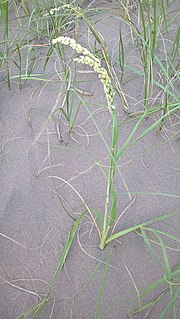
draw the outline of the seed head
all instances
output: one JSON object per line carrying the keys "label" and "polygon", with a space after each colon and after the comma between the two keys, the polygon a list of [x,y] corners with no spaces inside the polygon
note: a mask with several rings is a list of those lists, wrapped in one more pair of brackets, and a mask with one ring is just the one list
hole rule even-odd
{"label": "seed head", "polygon": [[111,80],[105,68],[101,66],[101,63],[99,59],[93,55],[90,51],[79,44],[73,39],[69,37],[61,36],[57,38],[52,40],[52,44],[60,43],[64,45],[67,45],[74,49],[77,53],[81,54],[80,57],[74,59],[74,61],[83,64],[91,66],[98,75],[103,85],[104,90],[108,104],[108,108],[111,114],[112,113],[113,113],[115,109],[114,100],[114,94],[113,89],[111,84]]}

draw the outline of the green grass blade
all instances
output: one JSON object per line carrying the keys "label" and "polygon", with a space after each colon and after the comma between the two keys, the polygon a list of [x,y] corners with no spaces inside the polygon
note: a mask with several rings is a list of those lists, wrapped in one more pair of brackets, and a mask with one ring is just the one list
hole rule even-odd
{"label": "green grass blade", "polygon": [[145,297],[146,295],[154,290],[158,287],[159,287],[165,283],[166,282],[164,276],[163,277],[155,281],[146,287],[140,295],[140,297],[141,299]]}
{"label": "green grass blade", "polygon": [[119,57],[119,62],[121,73],[120,80],[121,84],[123,80],[124,70],[125,59],[124,56],[124,48],[122,34],[121,28],[119,31],[119,55],[118,53]]}
{"label": "green grass blade", "polygon": [[152,223],[162,221],[166,219],[176,215],[180,213],[180,211],[175,211],[175,212],[165,215],[156,218],[141,224],[139,224],[130,228],[126,229],[123,230],[115,234],[114,234],[111,236],[106,240],[106,244],[117,238],[118,238],[126,234],[138,229],[139,228],[140,228]]}
{"label": "green grass blade", "polygon": [[[160,193],[156,192],[158,193],[152,192],[130,192],[131,195],[146,195],[150,196],[149,195],[153,196],[153,195],[165,197],[175,198],[180,199],[180,195],[176,194]],[[121,192],[120,194],[123,195],[127,195],[128,193]]]}
{"label": "green grass blade", "polygon": [[152,255],[156,260],[162,269],[163,271],[164,269],[164,268],[161,263],[160,260],[156,255],[153,248],[152,247],[152,246],[143,228],[141,228],[141,233],[146,244],[149,250]]}
{"label": "green grass blade", "polygon": [[126,149],[128,149],[133,146],[136,142],[143,138],[147,135],[153,130],[160,125],[163,119],[164,119],[171,114],[177,110],[179,110],[180,108],[180,104],[172,110],[170,110],[165,114],[158,120],[154,123],[147,129],[138,137],[130,144],[129,144],[128,148],[126,145]]}
{"label": "green grass blade", "polygon": [[42,73],[41,77],[43,77],[47,66],[53,52],[53,46],[51,46],[48,51],[47,54],[45,62],[43,66]]}
{"label": "green grass blade", "polygon": [[74,224],[70,232],[67,240],[62,253],[56,269],[51,281],[50,287],[48,291],[47,295],[49,295],[51,291],[57,276],[58,272],[62,270],[63,267],[68,254],[72,244],[73,240],[78,228],[80,223],[81,223],[82,219],[87,212],[87,210],[85,210],[79,217]]}
{"label": "green grass blade", "polygon": [[[159,88],[165,93],[167,93],[171,96],[174,97],[174,93],[167,88],[167,86],[165,86],[159,82],[155,80],[154,79],[153,84],[154,84]],[[143,72],[140,71],[133,67],[129,65],[124,64],[126,65],[124,66],[135,74],[141,76],[141,77],[143,76]],[[156,62],[160,61],[157,58]],[[165,70],[166,71],[164,67],[163,70]]]}
{"label": "green grass blade", "polygon": [[97,304],[96,308],[96,312],[95,319],[98,319],[99,317],[100,308],[102,296],[103,294],[105,283],[106,278],[108,269],[109,267],[111,256],[112,251],[110,251],[108,257],[106,266],[104,272],[101,286],[100,290]]}
{"label": "green grass blade", "polygon": [[[171,297],[171,299],[173,298],[174,294],[174,288],[171,284],[172,279],[172,275],[171,268],[169,260],[169,256],[168,256],[166,248],[162,239],[154,229],[151,229],[151,230],[156,236],[159,241],[160,244],[162,249],[164,260],[166,268],[167,277],[169,284],[169,289]],[[174,317],[174,319],[176,319],[176,313],[175,304],[173,303],[171,304]]]}
{"label": "green grass blade", "polygon": [[[177,242],[180,243],[180,238],[179,238],[176,236],[166,232],[160,230],[154,229],[153,230],[158,234],[163,235],[171,239],[172,239]],[[152,231],[152,229],[150,228],[146,228],[150,231]]]}
{"label": "green grass blade", "polygon": [[152,47],[152,60],[154,60],[155,53],[157,44],[157,28],[158,12],[158,0],[155,0],[154,3],[154,12],[153,23],[153,27],[152,34],[153,32]]}
{"label": "green grass blade", "polygon": [[164,309],[162,313],[161,314],[160,319],[164,319],[166,314],[167,314],[168,311],[172,306],[178,297],[180,293],[180,287],[179,289],[178,287],[176,292],[167,304]]}
{"label": "green grass blade", "polygon": [[[84,295],[85,291],[90,284],[92,280],[96,274],[99,268],[104,261],[99,261],[95,268],[95,270],[94,268],[91,274],[88,274],[89,277],[87,281],[79,293],[75,298],[75,300],[74,304],[75,306],[77,302],[81,300],[80,299],[84,297]],[[59,319],[61,319],[65,318],[65,315],[67,315],[68,312],[69,313],[72,309],[73,308],[69,309],[69,307],[66,308],[66,309]],[[67,318],[67,316],[66,317]]]}
{"label": "green grass blade", "polygon": [[102,230],[103,226],[103,220],[101,215],[99,211],[98,210],[96,214],[97,216],[97,220],[101,230]]}
{"label": "green grass blade", "polygon": [[9,1],[3,0],[3,1],[1,0],[0,3],[0,11],[2,22],[3,33],[4,43],[4,52],[3,57],[6,63],[7,76],[8,82],[8,89],[10,89],[10,79],[9,62],[8,63],[9,49],[8,36],[9,28]]}
{"label": "green grass blade", "polygon": [[79,217],[74,224],[70,232],[67,240],[63,250],[60,256],[60,258],[57,265],[51,280],[50,285],[47,291],[46,295],[43,300],[39,307],[38,312],[37,310],[34,319],[39,317],[36,316],[40,314],[39,313],[43,311],[44,308],[47,303],[51,292],[54,286],[55,282],[57,278],[58,273],[62,270],[68,254],[70,249],[75,235],[84,215],[86,214],[87,210],[85,210]]}
{"label": "green grass blade", "polygon": [[22,2],[23,5],[26,13],[29,15],[31,14],[31,11],[28,5],[28,4],[27,0],[23,0],[18,2]]}
{"label": "green grass blade", "polygon": [[[164,276],[163,277],[155,281],[147,286],[140,295],[141,299],[145,297],[148,293],[154,290],[158,287],[159,287],[167,282],[166,281],[166,280]],[[171,273],[172,279],[175,280],[178,275],[179,277],[180,273],[180,267],[178,267],[174,269]]]}
{"label": "green grass blade", "polygon": [[121,157],[128,146],[132,138],[136,132],[140,125],[142,121],[147,115],[147,114],[145,111],[143,114],[135,125],[129,136],[125,142],[124,143],[122,147],[117,151],[116,160],[117,161],[118,161],[120,157]]}
{"label": "green grass blade", "polygon": [[148,303],[147,303],[139,308],[133,312],[127,317],[129,317],[133,316],[141,312],[150,308],[154,306],[164,298],[165,298],[168,292],[166,292],[162,294],[154,300]]}
{"label": "green grass blade", "polygon": [[0,5],[0,9],[2,22],[4,34],[4,40],[7,41],[8,39],[8,31],[9,27],[8,29],[9,24],[8,13],[8,5],[9,1],[5,1],[5,0],[3,1],[1,0]]}
{"label": "green grass blade", "polygon": [[111,211],[109,218],[110,218],[109,225],[110,226],[115,222],[117,214],[117,196],[115,188],[113,187],[112,193],[111,194],[112,198],[112,202]]}
{"label": "green grass blade", "polygon": [[174,62],[176,56],[178,52],[179,45],[180,35],[180,27],[179,27],[176,32],[176,33],[172,46],[170,55],[171,57],[172,62]]}

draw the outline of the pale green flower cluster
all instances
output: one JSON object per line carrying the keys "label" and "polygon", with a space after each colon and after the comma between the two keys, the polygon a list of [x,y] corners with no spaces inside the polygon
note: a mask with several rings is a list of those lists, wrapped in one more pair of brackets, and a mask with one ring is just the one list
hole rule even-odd
{"label": "pale green flower cluster", "polygon": [[100,60],[93,55],[90,51],[79,44],[73,39],[69,37],[67,37],[61,36],[57,38],[52,40],[52,44],[60,43],[64,45],[67,45],[74,49],[77,53],[81,54],[80,58],[75,58],[74,61],[91,66],[98,75],[103,85],[104,90],[108,104],[108,106],[110,113],[113,113],[115,108],[114,101],[114,94],[110,78],[106,70],[101,65],[101,64]]}
{"label": "pale green flower cluster", "polygon": [[52,40],[52,44],[61,43],[61,44],[69,46],[74,49],[77,53],[82,54],[86,56],[88,56],[93,60],[98,63],[100,63],[99,59],[94,56],[90,51],[79,44],[73,39],[69,37],[64,36],[60,36],[57,38]]}
{"label": "pale green flower cluster", "polygon": [[104,90],[108,104],[108,107],[111,114],[113,112],[115,108],[114,101],[114,93],[112,88],[111,81],[107,72],[101,65],[87,56],[80,56],[79,58],[75,58],[74,61],[84,64],[89,65],[93,68],[95,72],[97,72],[100,79],[103,85],[104,89]]}
{"label": "pale green flower cluster", "polygon": [[76,12],[77,16],[80,15],[78,16],[82,16],[84,12],[81,8],[69,5],[70,4],[66,4],[62,6],[57,8],[52,8],[49,12],[49,13],[45,14],[45,16],[48,16],[49,14],[50,13],[52,16],[54,12],[58,12],[62,10],[62,9],[67,10],[65,9],[70,10]]}

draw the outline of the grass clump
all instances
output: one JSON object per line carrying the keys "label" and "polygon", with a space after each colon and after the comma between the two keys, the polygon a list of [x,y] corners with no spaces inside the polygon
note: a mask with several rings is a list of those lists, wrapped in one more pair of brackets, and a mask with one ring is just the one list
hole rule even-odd
{"label": "grass clump", "polygon": [[[115,223],[117,214],[117,196],[114,181],[118,161],[123,154],[130,145],[131,140],[134,135],[139,127],[142,121],[149,113],[146,107],[143,114],[138,121],[127,139],[123,145],[118,150],[118,123],[115,112],[114,99],[114,94],[113,89],[111,84],[111,80],[106,70],[102,67],[99,59],[93,55],[90,51],[83,47],[74,40],[69,37],[61,36],[57,38],[52,40],[52,44],[60,43],[69,46],[74,49],[77,53],[82,55],[78,58],[75,58],[74,61],[79,63],[88,65],[93,68],[98,75],[103,85],[104,90],[108,106],[109,111],[111,115],[113,124],[112,133],[110,155],[110,161],[109,172],[107,176],[107,190],[105,204],[105,210],[102,223],[103,225],[101,231],[97,230],[100,236],[100,243],[99,247],[103,250],[106,244],[111,241],[121,236],[126,233],[130,232],[137,229],[144,225],[139,225],[131,228],[131,229],[113,235],[109,237],[109,231],[111,226]],[[139,139],[143,138],[147,134],[158,125],[158,121],[153,125],[140,136]]]}
{"label": "grass clump", "polygon": [[[149,302],[145,303],[141,306],[136,309],[129,317],[131,317],[136,314],[146,311],[147,314],[152,311],[157,304],[162,302],[165,298],[167,301],[164,308],[159,317],[161,319],[166,318],[167,313],[171,308],[172,312],[173,318],[177,318],[178,312],[177,314],[176,302],[180,294],[179,279],[180,267],[178,266],[172,269],[170,262],[168,251],[169,247],[166,247],[163,237],[167,238],[168,237],[172,239],[176,242],[180,243],[180,238],[173,235],[168,232],[160,231],[162,230],[146,227],[141,227],[140,233],[144,240],[152,256],[156,261],[164,274],[162,278],[160,278],[153,282],[148,285],[140,295],[141,300],[143,301],[147,295],[154,291],[154,292],[163,286],[162,292],[155,298]],[[160,256],[156,252],[151,243],[154,242],[160,246],[162,251],[163,258],[163,262],[161,261]],[[152,240],[148,233],[155,235],[156,242]]]}
{"label": "grass clump", "polygon": [[0,49],[0,70],[3,65],[4,62],[6,65],[6,69],[8,81],[8,87],[10,90],[10,82],[9,63],[9,1],[5,0],[4,0],[0,2],[0,18],[2,22],[3,40],[2,44],[3,48],[4,49]]}
{"label": "grass clump", "polygon": [[[53,44],[60,43],[71,47],[81,55],[79,58],[76,58],[73,60],[79,63],[88,65],[93,68],[98,75],[103,85],[104,90],[107,101],[109,111],[112,117],[113,122],[112,139],[112,144],[110,154],[111,158],[110,159],[110,167],[108,176],[107,189],[105,208],[104,220],[102,233],[99,232],[101,238],[100,247],[102,249],[104,249],[108,235],[109,230],[110,226],[115,219],[116,213],[116,193],[113,181],[115,173],[115,169],[117,164],[116,161],[116,154],[118,139],[118,129],[117,120],[115,114],[114,98],[114,94],[110,79],[106,70],[101,65],[100,60],[93,55],[90,51],[83,47],[74,40],[68,37],[62,37],[62,36],[52,41]],[[110,215],[110,221],[107,227],[108,210],[109,202],[112,194],[114,198],[114,202],[112,203],[112,207]]]}
{"label": "grass clump", "polygon": [[[89,111],[89,117],[93,122],[108,151],[109,165],[107,169],[98,162],[99,167],[106,179],[106,190],[102,217],[99,211],[94,215],[76,189],[60,177],[59,180],[71,188],[78,195],[86,209],[75,222],[70,233],[53,275],[48,289],[41,303],[17,318],[39,318],[49,300],[58,275],[63,268],[79,225],[86,213],[89,213],[98,233],[99,239],[99,247],[102,251],[110,243],[127,234],[134,232],[142,237],[152,256],[160,263],[159,259],[153,248],[149,233],[154,236],[152,241],[161,247],[163,253],[164,263],[162,268],[164,276],[148,286],[140,296],[142,300],[150,292],[155,291],[162,283],[167,285],[165,292],[156,299],[138,307],[132,314],[133,315],[152,308],[168,295],[169,299],[162,313],[160,318],[163,319],[171,308],[174,319],[176,316],[175,302],[179,295],[179,290],[177,280],[180,268],[174,269],[170,264],[167,248],[162,238],[179,242],[179,237],[149,226],[156,222],[162,222],[169,218],[179,215],[178,211],[141,223],[114,233],[116,226],[119,221],[117,203],[119,195],[116,189],[116,176],[121,174],[119,167],[119,161],[129,149],[154,131],[162,132],[166,121],[175,115],[178,119],[178,110],[180,109],[179,96],[176,85],[179,77],[177,57],[179,37],[179,28],[172,42],[170,50],[166,48],[165,33],[171,25],[167,19],[166,12],[169,5],[162,1],[159,6],[158,1],[142,1],[138,0],[139,25],[133,22],[132,14],[129,10],[129,5],[126,6],[126,14],[119,14],[120,20],[129,27],[133,49],[139,52],[138,59],[141,68],[127,64],[126,51],[123,28],[120,28],[118,43],[118,58],[120,77],[115,72],[114,65],[115,61],[110,57],[105,40],[90,19],[90,15],[94,13],[98,14],[101,10],[90,10],[74,5],[75,2],[65,1],[60,2],[61,6],[55,9],[53,5],[60,5],[54,1],[33,1],[34,8],[26,1],[18,1],[28,20],[28,27],[25,34],[19,41],[11,43],[11,50],[9,50],[8,12],[8,1],[0,2],[1,17],[3,29],[3,41],[4,49],[1,53],[1,67],[5,63],[8,76],[8,88],[12,80],[19,79],[19,87],[23,87],[28,80],[49,81],[46,77],[46,71],[51,58],[57,57],[63,71],[63,84],[65,88],[65,97],[60,108],[56,104],[47,120],[47,126],[57,115],[59,123],[63,114],[68,124],[69,137],[72,134],[80,107],[78,107],[73,118],[75,96],[79,98],[80,104],[88,108],[82,97],[76,93],[76,66],[73,72],[64,55],[64,46],[69,46],[79,55],[73,59],[74,63],[90,66],[98,76],[103,88],[106,100],[106,109],[109,113],[111,120],[111,141],[109,147],[96,121]],[[139,79],[143,78],[143,97],[141,102],[142,110],[128,115],[130,118],[129,122],[135,123],[124,142],[119,141],[119,133],[120,129],[118,112],[115,101],[115,91],[120,95],[124,110],[128,111],[127,95],[123,91],[121,86],[125,84],[127,72]],[[78,35],[80,20],[85,21],[93,37],[94,43],[94,52],[79,44]],[[95,311],[95,319],[100,317],[102,299],[105,289],[105,283],[110,263],[111,252],[107,259],[107,263],[105,268]],[[34,72],[37,59],[36,50],[37,42],[46,41],[42,44],[47,48],[42,69],[38,74]],[[160,39],[163,45],[165,61],[161,61],[157,51]],[[148,117],[155,118],[155,122],[138,133],[139,129],[143,128],[143,123]],[[20,75],[11,76],[9,66],[10,59],[17,69]],[[25,67],[24,67],[22,51],[25,47],[27,50],[25,56]],[[154,89],[159,90],[157,96],[153,97]],[[156,72],[159,76],[162,81],[157,79]],[[176,137],[178,132],[171,137]],[[164,197],[168,194],[160,194]],[[179,199],[178,195],[173,197]],[[13,2],[16,6],[18,2]]]}

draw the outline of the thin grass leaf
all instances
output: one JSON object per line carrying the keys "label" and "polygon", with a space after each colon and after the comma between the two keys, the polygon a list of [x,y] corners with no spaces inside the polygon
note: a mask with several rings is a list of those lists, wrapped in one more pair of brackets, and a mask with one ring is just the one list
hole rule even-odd
{"label": "thin grass leaf", "polygon": [[116,146],[117,148],[119,133],[118,135],[118,130],[119,128],[117,119],[115,115],[113,114],[112,113],[113,121],[113,126],[112,141],[112,149],[115,150]]}
{"label": "thin grass leaf", "polygon": [[15,318],[18,319],[32,318],[35,319],[33,317],[29,317],[29,315],[36,312],[40,304],[39,304],[35,306],[31,308],[30,308],[25,312],[21,314],[17,317]]}
{"label": "thin grass leaf", "polygon": [[138,137],[127,147],[127,146],[126,144],[126,149],[128,149],[133,146],[136,142],[143,138],[156,128],[158,126],[161,124],[162,120],[163,119],[170,115],[171,114],[172,114],[176,111],[180,109],[180,104],[172,110],[170,110],[154,123],[147,129]]}
{"label": "thin grass leaf", "polygon": [[97,220],[101,230],[102,230],[103,226],[103,220],[101,215],[99,211],[97,211],[96,216],[97,216]]}
{"label": "thin grass leaf", "polygon": [[7,41],[8,39],[9,21],[8,16],[8,9],[9,11],[8,5],[9,1],[7,0],[3,0],[3,1],[1,0],[0,5],[1,16],[3,28],[4,34],[4,40]]}
{"label": "thin grass leaf", "polygon": [[62,270],[63,267],[70,249],[75,235],[76,233],[80,223],[81,223],[82,219],[87,212],[87,210],[85,210],[78,218],[74,224],[70,232],[67,240],[62,253],[56,269],[52,279],[51,282],[50,287],[48,291],[47,295],[48,297],[51,291],[57,276],[58,272]]}
{"label": "thin grass leaf", "polygon": [[164,275],[163,277],[155,281],[146,287],[140,295],[141,300],[142,299],[148,294],[159,287],[165,284],[166,280],[165,281]]}
{"label": "thin grass leaf", "polygon": [[165,68],[163,64],[157,56],[155,56],[155,61],[159,67],[163,74],[163,75],[166,79],[167,83],[166,88],[166,92],[168,87],[171,87],[173,94],[174,95],[179,96],[178,92],[173,84],[169,75],[169,69],[168,62],[169,58],[168,57],[166,45],[164,40],[162,36],[162,39],[164,47],[164,51],[166,58],[167,63],[166,61],[166,63],[167,67]]}
{"label": "thin grass leaf", "polygon": [[3,1],[1,0],[0,5],[0,10],[2,22],[3,29],[4,47],[4,52],[3,57],[5,61],[6,65],[7,76],[8,82],[8,88],[9,90],[11,86],[10,83],[10,78],[9,63],[8,59],[9,53],[8,33],[9,33],[9,1],[3,0]]}
{"label": "thin grass leaf", "polygon": [[38,311],[37,311],[35,316],[34,319],[39,317],[36,316],[39,315],[40,312],[42,312],[48,301],[50,294],[51,293],[54,286],[55,282],[57,278],[58,273],[63,269],[66,259],[70,249],[75,235],[84,215],[86,214],[87,210],[85,210],[79,217],[74,224],[70,232],[67,240],[63,250],[60,256],[60,258],[57,265],[51,280],[49,287],[45,296],[42,302],[39,307]]}
{"label": "thin grass leaf", "polygon": [[[141,300],[143,298],[149,293],[162,285],[166,283],[166,279],[163,275],[163,277],[155,281],[147,286],[140,295]],[[171,273],[171,274],[173,281],[177,279],[178,278],[176,277],[180,275],[180,267],[176,267]]]}
{"label": "thin grass leaf", "polygon": [[29,15],[31,14],[31,11],[28,5],[28,4],[27,0],[23,0],[18,2],[21,2],[24,7],[26,13]]}
{"label": "thin grass leaf", "polygon": [[[180,243],[180,238],[179,238],[176,236],[171,234],[157,229],[153,229],[157,234],[163,235],[171,239],[172,239],[177,242]],[[151,231],[153,230],[150,228],[146,228],[147,230]]]}
{"label": "thin grass leaf", "polygon": [[167,314],[168,311],[172,306],[178,297],[180,293],[180,287],[179,289],[178,287],[176,292],[171,299],[167,304],[164,309],[162,313],[161,314],[160,318],[158,319],[164,319],[166,314]]}
{"label": "thin grass leaf", "polygon": [[176,33],[176,35],[175,35],[171,50],[171,53],[170,54],[172,63],[173,63],[178,52],[180,37],[180,27],[178,27]]}
{"label": "thin grass leaf", "polygon": [[168,292],[167,290],[166,292],[162,294],[154,300],[148,303],[147,303],[136,310],[129,315],[128,318],[129,318],[143,311],[155,306],[158,303],[165,298]]}
{"label": "thin grass leaf", "polygon": [[147,112],[144,112],[143,114],[135,125],[133,129],[126,140],[123,145],[117,152],[116,157],[116,161],[120,160],[119,159],[124,153],[130,142],[140,125],[143,120],[147,115]]}
{"label": "thin grass leaf", "polygon": [[100,290],[97,304],[96,309],[95,319],[98,319],[99,317],[100,309],[101,301],[104,289],[105,283],[106,278],[108,269],[109,267],[111,257],[112,249],[109,253],[106,266],[104,272],[101,286]]}
{"label": "thin grass leaf", "polygon": [[[116,170],[119,174],[122,179],[125,188],[127,191],[127,187],[124,179],[115,159],[115,158],[112,154],[112,149],[110,149],[108,145],[106,140],[103,135],[102,132],[97,123],[93,117],[86,104],[80,95],[75,91],[75,92],[77,96],[80,100],[83,106],[84,106],[88,113],[100,136],[105,145],[112,160],[110,164],[110,169],[111,171],[112,167],[116,166]],[[100,164],[99,166],[97,160],[96,162],[97,164],[102,171],[104,171],[103,170]],[[115,118],[115,116],[113,116],[113,121]],[[109,177],[106,179],[109,180]],[[73,90],[73,89],[74,88],[70,89]],[[105,176],[107,175],[105,174],[104,174]],[[129,193],[128,194],[129,196]]]}
{"label": "thin grass leaf", "polygon": [[103,174],[106,180],[107,182],[108,180],[108,175],[104,167],[103,168],[103,164],[102,166],[99,162],[96,162],[97,166],[99,167]]}
{"label": "thin grass leaf", "polygon": [[[151,229],[151,230],[156,236],[160,243],[162,250],[165,264],[167,273],[167,278],[170,283],[172,281],[171,269],[169,259],[166,248],[162,239],[157,233],[154,229]],[[169,285],[169,289],[171,297],[172,299],[174,295],[174,287],[170,284]],[[174,319],[176,319],[176,312],[175,305],[174,303],[170,304],[172,305],[172,310],[174,315]]]}
{"label": "thin grass leaf", "polygon": [[161,0],[161,13],[160,14],[162,15],[162,19],[165,25],[165,30],[167,35],[168,34],[168,30],[167,21],[166,14],[167,8],[165,8],[164,4],[164,0]]}
{"label": "thin grass leaf", "polygon": [[[167,93],[171,96],[174,97],[174,93],[173,92],[168,89],[170,88],[168,88],[161,83],[155,80],[152,82],[165,93]],[[141,77],[143,76],[143,72],[140,71],[133,67],[129,65],[126,65],[125,63],[125,67],[137,75],[141,76]]]}
{"label": "thin grass leaf", "polygon": [[109,226],[113,226],[111,225],[116,221],[117,211],[117,199],[116,190],[113,186],[113,189],[111,193],[112,199],[111,212],[109,217],[110,221],[109,222]]}
{"label": "thin grass leaf", "polygon": [[[75,298],[74,305],[75,306],[78,301],[82,298],[84,297],[84,292],[90,284],[92,280],[97,272],[97,271],[101,265],[103,261],[99,261],[99,262],[96,266],[92,273],[89,276],[89,278],[84,286],[79,293]],[[67,308],[64,312],[59,319],[63,319],[67,313],[68,313],[73,310],[72,309],[73,305],[71,308],[67,307]]]}
{"label": "thin grass leaf", "polygon": [[140,11],[141,15],[143,31],[143,39],[145,44],[147,40],[146,33],[146,25],[145,21],[144,10],[142,6],[142,1],[140,0],[138,0],[139,4]]}
{"label": "thin grass leaf", "polygon": [[164,268],[161,263],[160,259],[157,257],[155,252],[146,234],[144,230],[146,228],[139,228],[141,229],[141,233],[146,244],[149,250],[152,255],[156,260],[162,269],[163,271],[164,269]]}
{"label": "thin grass leaf", "polygon": [[152,60],[154,60],[155,54],[157,43],[157,28],[158,12],[158,0],[155,0],[154,2],[153,11],[154,9],[153,24],[153,28],[152,33],[153,31],[152,47]]}
{"label": "thin grass leaf", "polygon": [[63,108],[60,108],[60,110],[66,119],[69,124],[69,118],[67,114]]}
{"label": "thin grass leaf", "polygon": [[119,59],[119,63],[121,71],[120,82],[122,83],[123,80],[124,70],[125,61],[124,56],[124,48],[122,34],[121,28],[119,31],[119,55],[118,53]]}
{"label": "thin grass leaf", "polygon": [[159,217],[156,218],[146,222],[132,227],[127,229],[125,229],[115,234],[114,234],[111,236],[106,240],[106,244],[117,238],[118,238],[126,234],[138,229],[139,228],[140,228],[152,223],[162,221],[166,219],[176,215],[180,213],[180,211],[177,211],[172,213]]}
{"label": "thin grass leaf", "polygon": [[54,50],[53,46],[51,46],[48,51],[46,57],[45,63],[44,63],[42,71],[42,75],[41,76],[43,77],[47,66],[53,52],[53,48]]}

